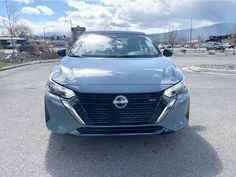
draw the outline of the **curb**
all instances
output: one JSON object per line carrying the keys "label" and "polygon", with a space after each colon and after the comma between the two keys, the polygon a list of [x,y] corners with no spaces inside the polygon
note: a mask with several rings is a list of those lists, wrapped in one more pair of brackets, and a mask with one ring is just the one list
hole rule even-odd
{"label": "curb", "polygon": [[202,72],[208,72],[215,73],[230,74],[236,74],[236,70],[225,70],[219,69],[203,68],[195,66],[188,66],[190,67],[185,67],[182,69],[187,71]]}
{"label": "curb", "polygon": [[60,61],[60,59],[50,59],[46,60],[40,60],[24,63],[15,65],[6,67],[0,69],[0,71],[3,71],[16,68],[25,66],[30,65],[38,64],[45,63],[51,63]]}

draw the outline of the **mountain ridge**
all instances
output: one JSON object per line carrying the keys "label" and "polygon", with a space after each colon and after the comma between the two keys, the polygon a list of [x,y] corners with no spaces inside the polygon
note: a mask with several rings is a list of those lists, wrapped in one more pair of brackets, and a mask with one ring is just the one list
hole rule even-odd
{"label": "mountain ridge", "polygon": [[[192,29],[192,38],[193,40],[198,38],[200,37],[204,39],[210,38],[208,37],[211,35],[222,35],[231,34],[234,30],[236,33],[236,22],[232,23],[219,23],[211,25]],[[189,39],[190,33],[190,28],[186,29],[180,30],[177,30],[177,38],[182,38]],[[164,32],[166,33],[155,33],[149,34],[152,38],[156,39],[160,39],[163,40],[168,32]]]}

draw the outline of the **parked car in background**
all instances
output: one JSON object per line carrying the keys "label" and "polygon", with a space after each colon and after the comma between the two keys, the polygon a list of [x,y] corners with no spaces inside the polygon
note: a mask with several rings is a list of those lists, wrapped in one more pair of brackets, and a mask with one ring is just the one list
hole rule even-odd
{"label": "parked car in background", "polygon": [[172,50],[172,46],[170,45],[166,45],[165,48],[170,49]]}
{"label": "parked car in background", "polygon": [[223,44],[225,48],[234,49],[236,47],[233,45],[228,43],[224,43],[226,44]]}
{"label": "parked car in background", "polygon": [[206,48],[206,43],[202,43],[200,46],[200,48]]}
{"label": "parked car in background", "polygon": [[25,42],[19,47],[19,51],[22,52],[28,52],[33,49],[33,45],[32,47],[31,43],[27,42]]}
{"label": "parked car in background", "polygon": [[165,45],[161,44],[159,44],[158,47],[160,49],[164,49],[165,47]]}
{"label": "parked car in background", "polygon": [[224,51],[225,50],[225,46],[221,43],[217,42],[210,42],[206,43],[206,49],[209,50],[220,50]]}
{"label": "parked car in background", "polygon": [[12,43],[14,44],[10,43],[9,44],[7,47],[7,49],[11,49],[15,48],[16,49],[20,47],[22,45],[20,44]]}
{"label": "parked car in background", "polygon": [[186,48],[190,48],[190,45],[189,44],[185,44],[184,47]]}
{"label": "parked car in background", "polygon": [[174,46],[176,47],[174,48],[179,48],[184,47],[184,44],[178,44]]}

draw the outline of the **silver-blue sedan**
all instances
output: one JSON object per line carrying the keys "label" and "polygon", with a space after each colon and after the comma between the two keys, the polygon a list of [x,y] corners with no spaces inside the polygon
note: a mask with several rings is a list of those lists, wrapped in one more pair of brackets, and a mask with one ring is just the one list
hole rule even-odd
{"label": "silver-blue sedan", "polygon": [[60,62],[51,72],[45,93],[45,108],[46,124],[49,129],[55,133],[93,136],[98,135],[118,135],[159,134],[177,131],[187,126],[189,121],[189,106],[190,102],[188,89],[185,84],[184,77],[180,70],[168,58],[174,53],[169,49],[165,49],[162,54],[157,46],[148,36],[143,33],[136,32],[107,31],[87,32],[80,36],[66,56],[65,50],[58,53],[65,56]]}

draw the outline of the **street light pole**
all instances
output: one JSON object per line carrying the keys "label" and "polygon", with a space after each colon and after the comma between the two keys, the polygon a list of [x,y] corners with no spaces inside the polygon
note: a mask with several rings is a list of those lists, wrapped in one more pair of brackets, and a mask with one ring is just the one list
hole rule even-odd
{"label": "street light pole", "polygon": [[70,20],[70,24],[71,36],[71,41],[73,41],[73,37],[72,26],[72,20]]}
{"label": "street light pole", "polygon": [[55,26],[53,25],[49,26],[45,26],[43,27],[44,39],[45,41],[46,35],[46,28],[53,27]]}
{"label": "street light pole", "polygon": [[47,27],[43,27],[44,39],[45,41],[45,28]]}
{"label": "street light pole", "polygon": [[190,24],[190,48],[192,48],[192,19],[191,17]]}
{"label": "street light pole", "polygon": [[[73,37],[72,30],[72,24],[73,26],[72,21],[73,20],[69,20],[70,27],[71,37],[71,42]],[[65,22],[68,22],[68,20],[65,20]]]}

